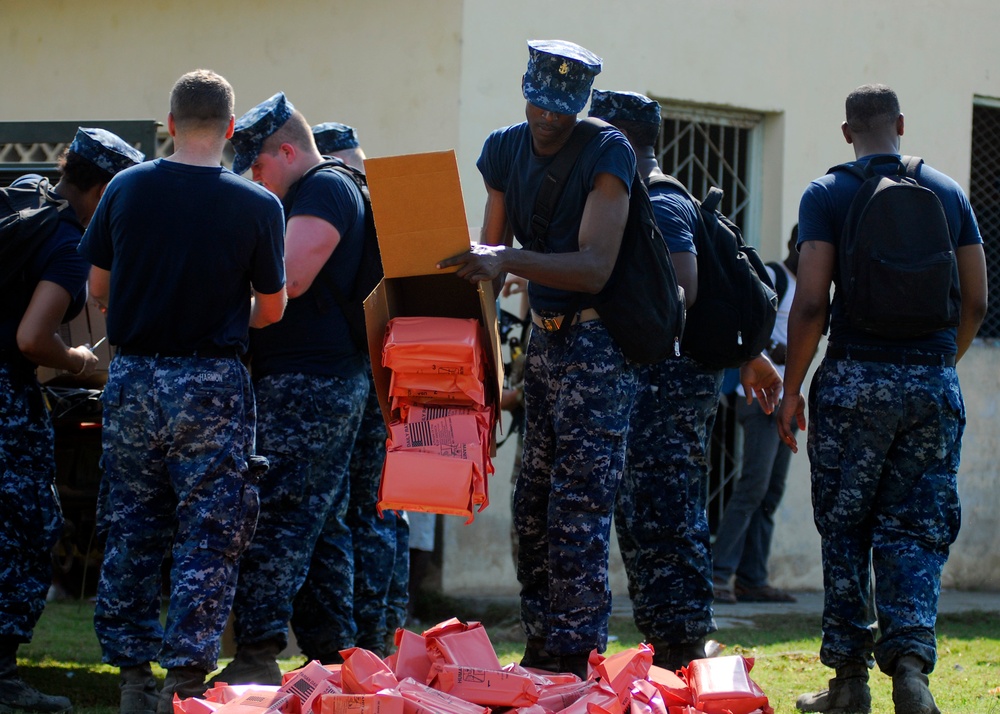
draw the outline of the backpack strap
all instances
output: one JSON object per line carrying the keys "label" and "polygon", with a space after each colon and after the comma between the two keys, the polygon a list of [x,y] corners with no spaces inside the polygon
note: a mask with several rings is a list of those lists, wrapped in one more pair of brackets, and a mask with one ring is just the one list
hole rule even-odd
{"label": "backpack strap", "polygon": [[543,252],[552,217],[566,183],[566,179],[577,161],[583,149],[593,137],[611,125],[594,118],[586,118],[576,124],[571,135],[552,161],[538,191],[531,220],[530,235],[530,248],[534,249],[540,246]]}
{"label": "backpack strap", "polygon": [[921,157],[911,156],[901,156],[901,162],[904,166],[907,177],[916,180],[920,167],[924,162]]}
{"label": "backpack strap", "polygon": [[788,277],[781,263],[776,261],[766,263],[767,266],[771,268],[775,275],[774,283],[775,291],[778,297],[779,306],[788,288]]}

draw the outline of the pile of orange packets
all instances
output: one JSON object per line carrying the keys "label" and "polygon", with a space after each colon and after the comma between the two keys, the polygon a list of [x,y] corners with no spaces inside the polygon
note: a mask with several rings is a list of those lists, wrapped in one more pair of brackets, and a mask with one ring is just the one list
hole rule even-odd
{"label": "pile of orange packets", "polygon": [[379,495],[378,510],[409,510],[464,516],[471,522],[476,508],[481,512],[488,504],[487,477],[494,471],[490,456],[493,416],[484,382],[485,358],[481,344],[479,321],[472,319],[433,317],[397,317],[388,322],[383,350],[383,365],[391,371],[389,395],[392,418]]}
{"label": "pile of orange packets", "polygon": [[607,657],[591,652],[586,681],[573,674],[554,674],[510,664],[502,667],[481,623],[450,619],[420,634],[400,629],[395,634],[397,651],[383,660],[369,650],[355,648],[342,651],[343,665],[323,665],[316,661],[284,675],[282,686],[216,684],[203,698],[174,699],[174,714],[489,714],[497,712],[517,714],[774,714],[766,696],[748,674],[754,661],[737,655],[696,660],[677,674],[652,665],[653,649],[645,644]]}

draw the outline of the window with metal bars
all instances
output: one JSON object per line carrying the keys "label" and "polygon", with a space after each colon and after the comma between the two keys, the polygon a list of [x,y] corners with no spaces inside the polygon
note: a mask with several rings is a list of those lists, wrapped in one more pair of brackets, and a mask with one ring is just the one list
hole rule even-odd
{"label": "window with metal bars", "polygon": [[696,198],[703,198],[711,187],[723,189],[724,195],[720,210],[738,225],[749,243],[758,245],[760,196],[750,188],[753,178],[760,173],[756,167],[760,160],[759,140],[763,114],[661,103],[662,127],[656,150],[661,169],[679,179]]}
{"label": "window with metal bars", "polygon": [[984,242],[989,286],[989,305],[987,313],[979,332],[981,338],[1000,338],[1000,99],[976,97],[973,108],[973,122],[971,146],[971,161],[969,198],[975,213]]}
{"label": "window with metal bars", "polygon": [[[662,171],[677,177],[697,199],[706,196],[710,187],[720,187],[725,194],[720,210],[740,227],[748,243],[759,245],[759,190],[753,185],[761,155],[759,143],[763,116],[755,113],[673,104],[661,101],[661,133],[656,146],[657,158]],[[710,472],[709,477],[708,512],[711,530],[715,532],[730,497],[734,480],[739,476],[742,459],[742,434],[735,419],[735,395],[723,396],[718,409],[709,450]]]}

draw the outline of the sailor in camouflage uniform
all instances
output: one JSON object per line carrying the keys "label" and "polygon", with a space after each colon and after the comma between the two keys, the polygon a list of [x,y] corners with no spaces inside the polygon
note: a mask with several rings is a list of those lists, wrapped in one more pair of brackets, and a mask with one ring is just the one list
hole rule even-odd
{"label": "sailor in camouflage uniform", "polygon": [[[254,448],[255,409],[249,376],[239,357],[246,351],[249,326],[262,327],[280,319],[284,311],[283,212],[274,195],[221,167],[222,152],[233,122],[234,95],[228,81],[213,72],[198,69],[179,78],[171,92],[168,128],[174,139],[174,154],[123,171],[109,184],[78,250],[91,263],[90,294],[107,307],[108,340],[117,348],[103,395],[103,469],[106,486],[101,519],[108,532],[95,612],[95,626],[105,662],[121,668],[121,714],[170,714],[175,694],[183,698],[202,694],[207,673],[215,668],[235,586],[238,560],[251,538],[258,508]],[[162,564],[171,555],[169,602],[165,625],[161,626]],[[149,661],[156,659],[168,674],[158,697]]]}
{"label": "sailor in camouflage uniform", "polygon": [[[354,617],[355,544],[348,515],[354,488],[348,469],[369,394],[368,355],[356,345],[335,293],[349,295],[360,264],[365,229],[363,197],[352,179],[329,167],[305,174],[323,161],[308,123],[280,91],[239,117],[233,137],[235,172],[252,171],[252,177],[282,200],[286,213],[286,268],[290,301],[283,321],[251,333],[251,366],[260,412],[258,447],[271,466],[261,485],[261,515],[254,541],[241,563],[234,608],[237,650],[234,660],[212,680],[235,683],[279,684],[282,676],[275,659],[287,643],[293,601],[309,574],[309,595],[319,604],[306,623],[319,631],[296,630],[296,640],[305,657],[327,663],[340,662],[339,650],[355,645],[357,633]],[[391,565],[395,543],[390,541],[388,561]],[[380,573],[387,583],[390,573]]]}
{"label": "sailor in camouflage uniform", "polygon": [[[469,252],[441,262],[440,267],[459,266],[458,275],[471,281],[493,280],[498,291],[507,272],[526,277],[534,327],[527,352],[524,394],[527,418],[522,466],[515,488],[513,516],[519,539],[518,578],[521,584],[521,620],[528,639],[522,665],[585,675],[590,651],[605,649],[611,604],[608,571],[610,528],[614,502],[625,461],[625,441],[636,388],[636,368],[624,356],[587,299],[602,288],[613,268],[624,227],[636,159],[623,134],[609,131],[589,141],[568,178],[547,236],[548,253],[512,248],[512,236],[528,242],[536,195],[546,167],[571,135],[602,64],[600,57],[570,41],[529,41],[529,63],[522,82],[527,122],[494,131],[487,139],[477,165],[483,175],[488,195],[481,244]],[[562,334],[557,331],[564,320],[572,324]]]}
{"label": "sailor in camouflage uniform", "polygon": [[[307,577],[295,598],[291,623],[300,647],[306,651],[329,654],[349,645],[342,635],[335,634],[343,628],[337,623],[350,621],[346,614],[339,614],[345,603],[353,603],[353,644],[384,655],[389,637],[402,622],[390,618],[388,598],[399,563],[405,583],[408,573],[407,526],[394,511],[385,511],[380,518],[376,510],[382,467],[384,463],[387,433],[366,350],[362,350],[368,392],[361,421],[351,452],[348,476],[346,512],[335,519],[329,518],[320,537],[324,542],[335,538],[339,523],[346,523],[350,534],[349,548],[353,556],[354,596],[346,601],[342,594],[330,589],[329,579],[343,577],[342,573],[329,573],[323,547],[314,552]],[[327,122],[311,128],[318,151],[325,156],[337,158],[362,171],[364,155],[354,128],[337,122]],[[400,529],[404,538],[400,556],[398,538]]]}
{"label": "sailor in camouflage uniform", "polygon": [[[615,508],[615,526],[628,579],[635,621],[645,640],[654,646],[654,664],[674,671],[705,655],[705,636],[714,630],[711,544],[707,508],[710,442],[723,378],[722,370],[708,368],[684,353],[640,368],[639,389],[631,419],[626,467]],[[651,204],[688,306],[697,299],[698,276],[694,235],[701,220],[693,203],[683,191],[659,183],[650,190]],[[654,148],[661,121],[659,104],[640,93],[594,90],[589,115],[609,122],[625,133],[636,154],[639,173],[648,184],[650,176],[661,175]],[[770,411],[780,387],[780,377],[766,357],[757,357],[741,368],[740,375],[749,393],[759,397],[764,408]]]}
{"label": "sailor in camouflage uniform", "polygon": [[[143,161],[144,155],[112,133],[98,128],[80,128],[58,163],[60,180],[49,190],[52,200],[66,203],[61,219],[48,235],[40,235],[24,267],[0,287],[0,517],[4,525],[0,535],[0,711],[62,712],[72,710],[68,698],[42,694],[19,678],[15,656],[20,643],[30,642],[52,580],[51,550],[63,533],[63,519],[55,483],[54,440],[51,422],[34,369],[39,365],[62,370],[86,382],[98,365],[98,359],[86,345],[68,347],[58,334],[59,324],[76,316],[85,305],[88,264],[74,250],[98,203],[102,191],[115,173]],[[19,188],[49,187],[39,175],[26,175],[12,184]]]}
{"label": "sailor in camouflage uniform", "polygon": [[[968,199],[956,182],[923,163],[915,179],[938,196],[947,219],[962,291],[959,327],[912,336],[888,336],[852,327],[837,266],[838,246],[849,209],[862,181],[850,173],[834,171],[812,182],[802,197],[799,215],[799,281],[789,317],[785,396],[777,419],[780,437],[795,450],[797,442],[789,426],[795,418],[800,429],[805,429],[805,401],[800,391],[830,310],[829,347],[809,389],[809,424],[807,445],[811,469],[814,520],[821,538],[824,579],[822,662],[836,671],[827,690],[798,697],[797,708],[810,712],[868,712],[872,706],[867,671],[876,663],[891,679],[896,714],[938,714],[928,683],[937,658],[934,632],[942,569],[959,529],[961,511],[956,481],[966,414],[955,365],[969,347],[986,312],[986,273],[982,239]],[[843,133],[862,169],[874,157],[898,157],[904,123],[896,94],[886,85],[864,85],[848,95]],[[836,287],[830,305],[831,283]]]}

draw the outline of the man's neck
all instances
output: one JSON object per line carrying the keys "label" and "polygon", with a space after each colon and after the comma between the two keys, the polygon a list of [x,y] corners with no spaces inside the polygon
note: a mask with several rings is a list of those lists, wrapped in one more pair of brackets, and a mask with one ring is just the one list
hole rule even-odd
{"label": "man's neck", "polygon": [[897,135],[892,138],[888,138],[879,140],[875,138],[869,141],[856,141],[853,144],[856,160],[866,156],[885,154],[899,154],[900,143]]}
{"label": "man's neck", "polygon": [[223,149],[225,139],[214,136],[208,137],[184,137],[175,134],[174,141],[174,151],[170,156],[166,157],[168,161],[192,166],[217,167],[221,166]]}

